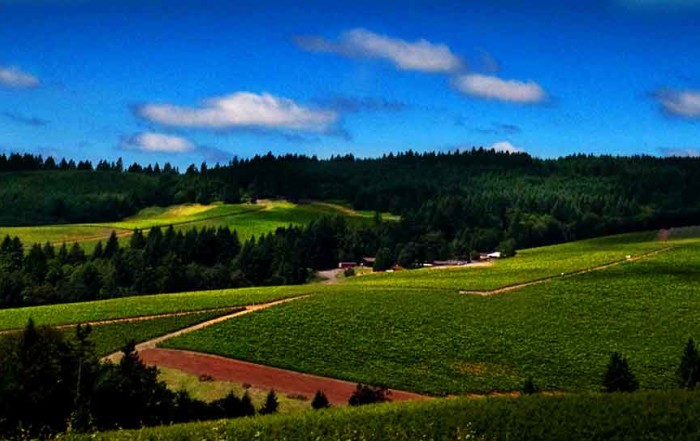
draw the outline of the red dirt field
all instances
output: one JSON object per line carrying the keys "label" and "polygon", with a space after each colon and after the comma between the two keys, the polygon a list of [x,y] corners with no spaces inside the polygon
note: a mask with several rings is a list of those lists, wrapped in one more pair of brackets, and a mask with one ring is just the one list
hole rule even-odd
{"label": "red dirt field", "polygon": [[[311,399],[317,390],[322,390],[333,405],[345,405],[356,387],[355,383],[307,374],[206,354],[187,351],[157,348],[140,350],[139,355],[146,364],[172,368],[196,375],[207,375],[216,380],[237,382],[263,389],[273,389],[277,392],[287,395],[302,395]],[[391,390],[390,399],[396,401],[427,399],[431,397],[409,392]]]}

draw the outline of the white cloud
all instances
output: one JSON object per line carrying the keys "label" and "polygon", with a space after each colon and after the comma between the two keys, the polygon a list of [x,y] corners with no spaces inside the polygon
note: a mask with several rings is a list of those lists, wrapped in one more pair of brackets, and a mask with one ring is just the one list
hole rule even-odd
{"label": "white cloud", "polygon": [[276,97],[266,93],[260,95],[247,92],[237,92],[226,96],[207,99],[199,107],[188,107],[165,104],[147,104],[135,109],[138,115],[150,121],[161,124],[171,126],[221,130],[233,128],[252,128],[285,129],[319,132],[323,132],[329,129],[332,124],[338,120],[338,116],[334,111],[316,110],[300,106],[290,99]]}
{"label": "white cloud", "polygon": [[507,141],[500,141],[502,142],[497,142],[492,145],[488,148],[497,152],[510,153],[522,153],[525,151],[520,148],[515,146]]}
{"label": "white cloud", "polygon": [[700,157],[700,151],[695,148],[662,148],[661,153],[666,157]]}
{"label": "white cloud", "polygon": [[0,66],[0,85],[12,88],[30,88],[37,87],[40,83],[38,78],[26,72],[22,71],[19,67],[13,66]]}
{"label": "white cloud", "polygon": [[454,84],[457,89],[462,92],[469,95],[481,98],[519,103],[537,103],[543,101],[548,97],[542,87],[533,81],[504,80],[500,78],[493,76],[478,74],[467,74],[459,76],[454,79]]}
{"label": "white cloud", "polygon": [[452,52],[446,44],[434,44],[424,39],[420,39],[413,42],[374,33],[365,29],[358,28],[343,33],[337,41],[330,41],[320,37],[301,37],[296,39],[297,44],[304,49],[316,52],[329,52],[351,57],[359,57],[383,59],[392,62],[398,69],[437,73],[447,73],[456,71],[463,65],[462,60]]}
{"label": "white cloud", "polygon": [[177,136],[151,132],[147,132],[135,135],[123,141],[123,146],[126,148],[134,149],[146,152],[157,153],[184,153],[189,152],[195,149],[195,145],[190,141],[182,137]]}
{"label": "white cloud", "polygon": [[687,118],[696,119],[700,119],[700,91],[688,90],[667,90],[663,90],[655,95],[664,111],[672,115]]}

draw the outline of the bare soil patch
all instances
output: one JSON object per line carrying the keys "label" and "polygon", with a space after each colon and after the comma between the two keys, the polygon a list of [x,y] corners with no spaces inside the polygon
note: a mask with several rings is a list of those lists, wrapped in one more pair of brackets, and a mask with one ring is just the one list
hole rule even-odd
{"label": "bare soil patch", "polygon": [[[139,351],[139,355],[146,364],[176,369],[196,375],[207,375],[215,380],[245,383],[257,388],[268,389],[273,389],[278,392],[287,395],[303,396],[312,399],[317,390],[322,390],[334,406],[345,405],[355,389],[357,384],[351,382],[291,371],[218,356],[187,351],[156,348],[150,348]],[[431,397],[414,393],[396,390],[391,390],[390,399],[396,401],[427,399]]]}

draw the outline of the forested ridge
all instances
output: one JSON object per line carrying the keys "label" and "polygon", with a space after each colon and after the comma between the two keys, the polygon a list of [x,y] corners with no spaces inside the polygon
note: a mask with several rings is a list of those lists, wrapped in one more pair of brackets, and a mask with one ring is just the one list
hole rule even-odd
{"label": "forested ridge", "polygon": [[405,153],[361,160],[350,155],[322,159],[297,155],[274,156],[269,154],[246,159],[233,158],[227,165],[192,165],[183,172],[169,164],[125,167],[122,162],[59,161],[25,154],[0,155],[0,225],[23,225],[108,220],[116,220],[147,206],[219,200],[234,203],[244,199],[281,197],[296,201],[308,199],[350,201],[354,208],[396,213],[405,217],[405,225],[441,233],[450,241],[468,228],[470,236],[503,236],[504,231],[520,246],[538,245],[610,233],[666,226],[697,223],[700,215],[700,158],[661,158],[649,156],[622,157],[578,155],[555,159],[537,159],[524,153],[508,154],[481,149],[453,153]]}

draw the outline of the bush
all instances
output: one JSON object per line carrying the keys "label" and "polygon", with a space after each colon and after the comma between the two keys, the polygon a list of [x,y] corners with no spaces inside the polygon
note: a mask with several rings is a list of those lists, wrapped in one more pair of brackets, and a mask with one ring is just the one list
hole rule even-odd
{"label": "bush", "polygon": [[330,406],[330,403],[325,394],[320,390],[315,394],[311,404],[312,408],[317,410],[331,407]]}
{"label": "bush", "polygon": [[380,403],[389,401],[390,390],[383,386],[373,386],[362,384],[358,384],[355,390],[350,398],[348,403],[352,406],[357,406],[369,404]]}

